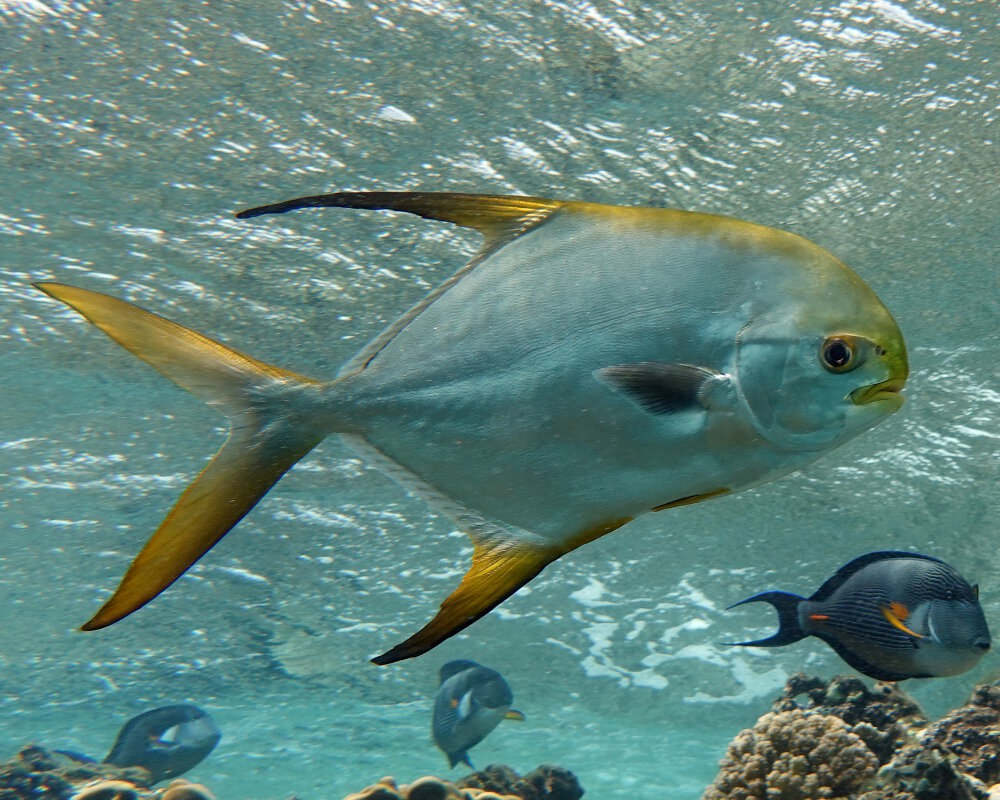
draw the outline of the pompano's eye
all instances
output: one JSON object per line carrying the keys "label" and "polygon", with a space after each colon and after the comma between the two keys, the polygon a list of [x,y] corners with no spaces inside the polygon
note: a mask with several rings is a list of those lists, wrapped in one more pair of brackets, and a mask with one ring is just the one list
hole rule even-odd
{"label": "pompano's eye", "polygon": [[849,371],[857,366],[855,345],[847,339],[842,337],[831,337],[825,340],[820,350],[820,356],[823,366],[830,371],[840,373]]}

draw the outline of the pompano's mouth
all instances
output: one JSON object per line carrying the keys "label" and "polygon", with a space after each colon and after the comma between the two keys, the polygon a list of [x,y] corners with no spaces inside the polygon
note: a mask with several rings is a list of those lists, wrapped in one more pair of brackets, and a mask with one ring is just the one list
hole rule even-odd
{"label": "pompano's mouth", "polygon": [[850,393],[851,400],[857,405],[866,405],[873,402],[888,401],[900,407],[905,399],[899,394],[905,384],[905,378],[894,378],[868,386],[859,388]]}

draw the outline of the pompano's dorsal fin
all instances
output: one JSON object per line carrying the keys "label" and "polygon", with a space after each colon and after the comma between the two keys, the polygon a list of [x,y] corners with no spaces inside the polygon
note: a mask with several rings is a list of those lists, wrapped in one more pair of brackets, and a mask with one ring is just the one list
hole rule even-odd
{"label": "pompano's dorsal fin", "polygon": [[901,551],[874,551],[858,557],[843,566],[825,582],[818,589],[808,600],[817,602],[826,600],[854,575],[862,569],[876,562],[903,558],[923,560],[938,563],[945,563],[933,557],[913,552]]}
{"label": "pompano's dorsal fin", "polygon": [[473,259],[401,316],[342,367],[337,376],[342,378],[362,371],[393,338],[421,313],[494,251],[540,224],[565,205],[562,201],[528,196],[506,196],[453,193],[388,192],[339,192],[298,198],[237,212],[236,218],[243,219],[269,214],[276,214],[303,208],[328,207],[400,211],[477,230],[485,237],[483,244]]}
{"label": "pompano's dorsal fin", "polygon": [[328,207],[400,211],[431,219],[448,222],[479,231],[485,238],[485,250],[497,247],[523,233],[538,224],[564,204],[560,201],[530,196],[510,196],[439,192],[364,192],[347,191],[298,198],[237,212],[236,218],[244,219],[262,215],[282,213],[303,208]]}

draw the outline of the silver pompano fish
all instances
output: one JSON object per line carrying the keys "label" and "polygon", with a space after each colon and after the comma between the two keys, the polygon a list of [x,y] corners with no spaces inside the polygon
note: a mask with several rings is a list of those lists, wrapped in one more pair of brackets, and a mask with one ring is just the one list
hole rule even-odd
{"label": "silver pompano fish", "polygon": [[445,753],[452,768],[461,761],[473,767],[467,751],[480,742],[504,719],[524,720],[524,714],[511,708],[514,696],[508,682],[496,671],[469,660],[453,660],[443,665],[439,670],[440,685],[435,700],[432,719],[432,734],[436,745]]}
{"label": "silver pompano fish", "polygon": [[645,513],[745,489],[801,467],[898,410],[908,369],[904,341],[889,312],[865,283],[833,255],[799,236],[739,220],[690,212],[517,197],[446,194],[346,192],[299,199],[242,212],[240,218],[313,206],[391,209],[476,228],[486,241],[472,261],[391,325],[343,368],[335,381],[321,382],[266,364],[130,304],[80,288],[48,283],[39,288],[74,308],[123,346],[230,417],[231,434],[217,456],[185,492],[130,567],[116,593],[83,628],[102,628],[133,612],[166,588],[240,520],[285,472],[325,437],[334,432],[407,488],[442,506],[475,543],[472,567],[427,626],[374,661],[386,664],[425,652],[488,612],[559,557]]}
{"label": "silver pompano fish", "polygon": [[768,638],[735,644],[747,646],[772,647],[789,644],[812,635],[828,643],[850,666],[871,677],[887,681],[956,675],[971,669],[990,648],[991,637],[978,597],[978,586],[972,586],[951,566],[933,557],[902,551],[877,551],[854,559],[829,579],[808,599],[787,592],[773,591],[757,594],[730,607],[756,602],[769,602],[779,613],[779,632]]}

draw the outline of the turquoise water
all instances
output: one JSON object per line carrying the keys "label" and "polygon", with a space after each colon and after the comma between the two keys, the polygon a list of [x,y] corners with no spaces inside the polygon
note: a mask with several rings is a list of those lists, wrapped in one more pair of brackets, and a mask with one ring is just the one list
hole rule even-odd
{"label": "turquoise water", "polygon": [[[803,669],[826,676],[847,668],[815,639],[773,652],[722,648],[717,643],[766,634],[774,617],[764,609],[723,612],[726,605],[767,587],[809,593],[837,567],[868,549],[911,548],[942,557],[980,585],[987,618],[1000,631],[1000,559],[996,547],[1000,468],[998,127],[1000,8],[977,2],[572,2],[464,4],[445,2],[251,2],[236,4],[0,0],[0,604],[0,756],[29,741],[104,755],[123,720],[152,706],[187,701],[207,708],[225,732],[219,748],[190,775],[226,798],[338,798],[389,773],[406,782],[422,774],[456,775],[430,741],[430,712],[439,664],[456,657],[473,658],[504,673],[527,722],[505,723],[471,753],[476,765],[505,762],[523,773],[546,761],[575,770],[590,797],[699,797],[729,739],[766,710],[788,673]],[[424,624],[463,571],[472,548],[449,522],[330,439],[291,472],[247,519],[182,580],[140,613],[100,633],[77,632],[116,584],[128,562],[224,436],[220,418],[29,286],[30,281],[56,279],[123,296],[265,360],[308,375],[328,376],[395,317],[465,262],[477,243],[468,232],[408,217],[330,210],[239,223],[231,212],[252,205],[336,189],[409,189],[509,193],[676,207],[734,215],[804,234],[852,264],[891,308],[910,345],[912,374],[903,411],[799,473],[735,496],[647,517],[562,559],[494,613],[423,658],[381,669],[367,661]],[[998,673],[995,653],[968,675],[908,686],[932,714],[962,703],[975,683]]]}

